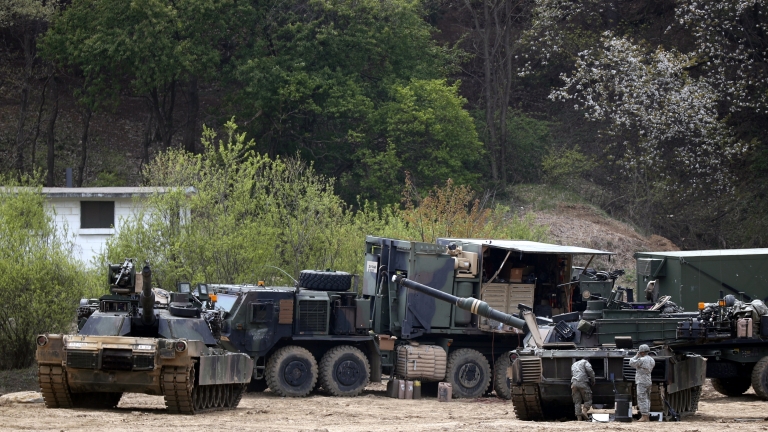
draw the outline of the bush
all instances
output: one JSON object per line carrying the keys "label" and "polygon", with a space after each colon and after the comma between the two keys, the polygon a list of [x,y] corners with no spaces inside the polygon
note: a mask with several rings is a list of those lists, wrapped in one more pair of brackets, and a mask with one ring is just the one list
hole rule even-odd
{"label": "bush", "polygon": [[[170,187],[164,193],[150,196],[144,213],[133,219],[123,221],[120,233],[108,241],[101,263],[119,262],[126,257],[136,257],[140,262],[147,261],[153,266],[153,279],[162,287],[171,288],[179,281],[222,283],[253,283],[263,279],[269,284],[293,282],[274,267],[282,268],[295,279],[303,269],[333,269],[361,274],[363,263],[362,255],[366,235],[430,241],[439,236],[493,235],[534,240],[542,238],[547,229],[533,227],[531,221],[508,216],[509,211],[484,209],[479,202],[472,202],[473,191],[467,186],[454,186],[450,180],[445,187],[436,189],[418,205],[410,192],[406,192],[407,207],[403,209],[393,206],[380,207],[374,203],[361,201],[356,208],[348,206],[334,191],[333,181],[315,172],[313,167],[297,158],[272,160],[251,150],[255,144],[236,132],[235,123],[228,122],[225,137],[219,138],[211,129],[205,129],[203,140],[205,152],[197,156],[174,149],[161,154],[146,167],[146,185]],[[436,221],[433,227],[419,221],[425,218]],[[431,232],[427,240],[425,230]]]}
{"label": "bush", "polygon": [[92,285],[93,275],[88,273],[80,263],[72,258],[73,241],[69,240],[65,227],[57,232],[52,216],[45,209],[43,196],[39,187],[28,187],[35,182],[27,178],[21,183],[0,177],[0,183],[8,185],[0,190],[0,294],[0,369],[29,367],[34,361],[35,346],[34,339],[39,333],[67,333],[71,330],[79,300]]}

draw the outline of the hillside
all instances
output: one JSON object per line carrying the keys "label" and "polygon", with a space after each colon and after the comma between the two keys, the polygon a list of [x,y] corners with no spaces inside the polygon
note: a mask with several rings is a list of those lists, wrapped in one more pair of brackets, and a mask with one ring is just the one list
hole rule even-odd
{"label": "hillside", "polygon": [[[669,240],[656,234],[644,235],[631,225],[611,217],[604,212],[586,202],[578,196],[557,187],[541,185],[520,185],[513,190],[513,194],[516,198],[515,205],[525,214],[532,214],[535,222],[549,227],[549,242],[557,244],[585,247],[615,252],[616,255],[609,260],[598,256],[589,266],[605,270],[624,269],[627,273],[618,283],[629,285],[635,282],[635,261],[632,255],[639,251],[658,251],[681,250]],[[581,266],[587,262],[578,262]]]}

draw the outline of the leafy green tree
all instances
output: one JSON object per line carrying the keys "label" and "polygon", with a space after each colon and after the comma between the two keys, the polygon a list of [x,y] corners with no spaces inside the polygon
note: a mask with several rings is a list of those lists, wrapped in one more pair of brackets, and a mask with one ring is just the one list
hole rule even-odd
{"label": "leafy green tree", "polygon": [[476,184],[480,176],[477,162],[483,157],[484,151],[476,133],[471,115],[462,107],[467,101],[458,95],[459,82],[450,86],[443,80],[413,80],[407,85],[395,85],[392,89],[392,100],[384,104],[373,115],[373,140],[361,150],[358,156],[361,162],[360,181],[363,196],[389,203],[396,202],[391,198],[394,184],[402,184],[405,176],[403,171],[410,172],[413,181],[428,188],[442,183],[449,178],[462,185]]}
{"label": "leafy green tree", "polygon": [[[37,39],[47,28],[50,21],[57,11],[59,6],[59,1],[29,0],[5,0],[0,6],[0,31],[6,31],[16,38],[22,54],[23,67],[17,84],[20,89],[20,99],[18,121],[16,131],[14,155],[14,167],[20,177],[25,171],[24,155],[28,141],[28,132],[25,128],[25,124],[29,115],[29,107],[31,94],[33,90],[33,79],[36,74],[41,74],[37,46]],[[36,137],[32,144],[33,150],[36,143]],[[31,156],[34,160],[34,150]],[[38,117],[38,131],[40,121]]]}
{"label": "leafy green tree", "polygon": [[[424,19],[423,1],[417,0],[361,1],[331,0],[292,0],[253,3],[252,15],[246,21],[259,24],[251,27],[250,39],[239,45],[234,64],[234,86],[238,87],[230,105],[239,118],[247,119],[247,131],[256,138],[258,150],[272,157],[299,153],[321,173],[330,177],[346,176],[338,186],[349,203],[358,195],[394,202],[397,196],[390,191],[398,188],[404,177],[403,170],[410,169],[431,186],[436,177],[439,184],[446,179],[438,174],[427,174],[414,168],[439,152],[463,151],[455,147],[458,142],[472,150],[478,145],[473,125],[464,123],[468,130],[450,138],[445,130],[453,128],[449,121],[462,121],[463,102],[454,87],[444,82],[446,74],[454,70],[459,55],[456,51],[438,46],[432,38],[433,30]],[[414,141],[403,139],[407,126],[386,121],[385,113],[396,115],[403,121],[419,118],[423,130]],[[428,145],[423,154],[412,150],[419,143]],[[367,167],[372,165],[378,170],[369,177]],[[411,157],[401,165],[396,160]],[[449,110],[444,115],[435,109]]]}
{"label": "leafy green tree", "polygon": [[227,22],[234,3],[230,0],[182,0],[169,3],[163,0],[138,0],[128,3],[116,0],[75,0],[56,21],[44,40],[45,54],[62,66],[74,68],[82,73],[84,80],[79,96],[87,110],[94,110],[107,103],[114,102],[125,86],[145,99],[149,113],[145,135],[144,161],[149,159],[149,144],[156,134],[165,148],[169,147],[178,128],[175,119],[177,92],[184,90],[189,98],[186,127],[192,131],[186,134],[185,147],[190,151],[196,150],[189,137],[195,135],[199,107],[198,82],[216,79],[222,56],[219,45],[229,39]]}
{"label": "leafy green tree", "polygon": [[27,177],[20,183],[7,177],[0,177],[0,184],[7,185],[0,190],[0,281],[0,302],[3,306],[0,310],[0,368],[27,368],[34,360],[36,335],[43,333],[67,333],[71,331],[79,299],[85,295],[92,293],[95,286],[95,275],[86,271],[83,264],[72,258],[73,241],[67,235],[66,227],[55,227],[52,214],[45,208],[44,198],[39,187],[31,186],[40,180],[32,181]]}

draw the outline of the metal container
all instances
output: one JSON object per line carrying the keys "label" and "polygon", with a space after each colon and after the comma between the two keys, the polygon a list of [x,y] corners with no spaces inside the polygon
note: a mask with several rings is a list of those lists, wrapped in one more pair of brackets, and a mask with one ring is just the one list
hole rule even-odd
{"label": "metal container", "polygon": [[405,399],[413,399],[414,388],[414,384],[413,381],[407,380],[409,381],[405,381]]}
{"label": "metal container", "polygon": [[444,382],[440,382],[438,386],[438,402],[447,402],[451,401],[452,397],[452,384]]}
{"label": "metal container", "polygon": [[615,421],[622,422],[632,422],[632,399],[631,395],[621,394],[615,394],[615,413],[614,417]]}
{"label": "metal container", "polygon": [[421,399],[421,381],[417,380],[413,381],[413,399]]}
{"label": "metal container", "polygon": [[406,381],[404,380],[398,380],[398,397],[399,399],[403,399],[405,398],[406,386]]}
{"label": "metal container", "polygon": [[388,397],[392,398],[396,398],[398,397],[399,389],[399,380],[397,379],[390,379],[387,383],[387,390],[386,392]]}

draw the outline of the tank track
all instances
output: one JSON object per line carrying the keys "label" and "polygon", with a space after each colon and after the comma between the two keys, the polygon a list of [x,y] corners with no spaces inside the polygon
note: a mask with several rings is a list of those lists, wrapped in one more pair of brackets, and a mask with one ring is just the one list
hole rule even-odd
{"label": "tank track", "polygon": [[511,387],[511,398],[515,413],[518,420],[543,420],[545,419],[541,404],[540,394],[538,385],[521,385]]}
{"label": "tank track", "polygon": [[66,377],[66,371],[64,367],[60,366],[54,366],[42,365],[38,367],[38,380],[42,393],[46,408],[73,408],[73,402]]}
{"label": "tank track", "polygon": [[195,414],[207,412],[234,409],[238,406],[246,386],[245,384],[222,384],[202,386],[195,386],[193,370],[191,367],[165,367],[162,373],[162,388],[168,412],[172,414]]}
{"label": "tank track", "polygon": [[667,412],[667,408],[664,399],[667,399],[674,410],[682,416],[693,415],[698,409],[698,405],[700,398],[702,389],[701,385],[670,394],[666,392],[666,388],[662,385],[653,385],[651,392],[651,411]]}

